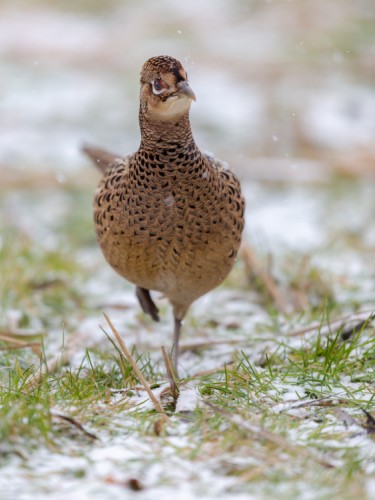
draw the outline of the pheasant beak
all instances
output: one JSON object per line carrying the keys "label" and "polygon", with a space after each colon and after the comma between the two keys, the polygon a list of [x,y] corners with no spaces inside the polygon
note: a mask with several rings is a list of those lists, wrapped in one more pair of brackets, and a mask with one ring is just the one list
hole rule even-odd
{"label": "pheasant beak", "polygon": [[180,96],[183,96],[188,98],[194,101],[196,101],[196,99],[195,95],[193,91],[190,87],[187,81],[182,81],[177,84],[178,90],[176,94]]}

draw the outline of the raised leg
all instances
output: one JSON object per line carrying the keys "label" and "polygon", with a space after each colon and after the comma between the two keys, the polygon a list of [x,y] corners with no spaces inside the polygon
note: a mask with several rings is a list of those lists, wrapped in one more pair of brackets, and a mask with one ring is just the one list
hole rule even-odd
{"label": "raised leg", "polygon": [[153,301],[148,290],[140,287],[136,287],[136,295],[141,306],[143,311],[151,316],[154,321],[159,321],[159,311],[157,307]]}
{"label": "raised leg", "polygon": [[173,343],[172,360],[174,371],[177,378],[178,376],[178,367],[179,347],[179,342],[181,330],[182,322],[182,320],[175,317],[174,318],[174,330]]}

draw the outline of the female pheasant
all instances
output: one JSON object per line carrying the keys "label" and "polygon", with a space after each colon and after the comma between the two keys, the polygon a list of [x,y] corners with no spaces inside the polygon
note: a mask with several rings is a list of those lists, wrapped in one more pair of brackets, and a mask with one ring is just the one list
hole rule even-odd
{"label": "female pheasant", "polygon": [[172,305],[175,320],[173,362],[177,373],[178,349],[182,321],[193,301],[219,285],[231,270],[239,247],[244,223],[244,203],[238,179],[220,161],[201,152],[194,141],[189,120],[190,104],[196,98],[189,85],[187,75],[180,62],[168,56],[158,56],[150,59],[142,66],[141,79],[139,120],[141,132],[141,142],[138,151],[121,159],[102,150],[86,147],[85,151],[104,173],[94,198],[94,218],[98,242],[108,263],[122,276],[136,286],[136,294],[143,310],[155,320],[159,320],[158,309],[151,298],[149,290],[161,291]]}

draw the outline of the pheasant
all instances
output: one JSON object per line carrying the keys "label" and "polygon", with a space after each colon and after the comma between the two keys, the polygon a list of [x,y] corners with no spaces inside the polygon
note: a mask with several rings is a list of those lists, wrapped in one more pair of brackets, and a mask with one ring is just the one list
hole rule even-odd
{"label": "pheasant", "polygon": [[238,179],[219,160],[201,152],[194,141],[189,120],[189,110],[195,96],[188,82],[187,74],[180,62],[170,56],[157,56],[146,61],[141,70],[139,119],[141,134],[141,142],[138,151],[123,158],[97,148],[85,147],[84,151],[91,158],[104,174],[95,194],[94,203],[94,220],[98,242],[107,261],[120,275],[136,286],[136,295],[144,312],[159,322],[159,311],[150,295],[150,290],[161,291],[173,307],[174,327],[173,365],[177,375],[179,344],[182,321],[193,301],[220,285],[233,266],[240,244],[244,223],[244,201]]}

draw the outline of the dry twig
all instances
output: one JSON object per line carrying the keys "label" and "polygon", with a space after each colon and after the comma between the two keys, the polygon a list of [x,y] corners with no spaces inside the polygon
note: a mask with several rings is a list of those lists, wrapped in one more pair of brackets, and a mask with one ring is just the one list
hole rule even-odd
{"label": "dry twig", "polygon": [[10,332],[6,334],[2,333],[0,335],[0,341],[7,342],[7,347],[1,348],[0,350],[18,349],[27,348],[31,348],[32,352],[37,355],[41,354],[41,341],[34,341],[26,340],[22,339],[20,335],[14,334]]}
{"label": "dry twig", "polygon": [[98,440],[99,438],[94,434],[88,431],[84,428],[82,424],[72,417],[66,415],[59,412],[55,410],[51,409],[51,414],[52,416],[63,420],[71,424],[77,428],[81,431],[87,436],[94,440]]}
{"label": "dry twig", "polygon": [[211,340],[199,342],[191,343],[185,343],[180,346],[180,353],[188,351],[194,351],[194,352],[215,346],[228,345],[235,345],[245,341],[245,339],[238,338],[236,339]]}
{"label": "dry twig", "polygon": [[165,412],[160,402],[155,396],[134,359],[118,332],[105,312],[103,314],[108,324],[120,347],[125,356],[131,365],[137,376],[144,387],[150,398],[155,408],[158,413],[162,414],[165,419],[169,419]]}
{"label": "dry twig", "polygon": [[[294,331],[287,334],[289,336],[301,336],[307,333],[314,333],[318,331],[322,334],[328,334],[333,330],[337,331],[347,326],[346,330],[343,330],[342,336],[343,340],[347,340],[354,331],[358,331],[362,328],[366,327],[375,317],[375,313],[366,311],[351,315],[350,315],[328,322],[325,324],[317,322],[312,325]],[[348,325],[353,322],[357,323],[349,329]]]}
{"label": "dry twig", "polygon": [[264,285],[269,295],[274,302],[276,306],[282,313],[286,313],[288,308],[286,302],[283,297],[277,285],[272,277],[269,273],[264,270],[262,265],[257,258],[254,252],[248,244],[242,244],[240,251],[240,255],[243,260],[246,268],[249,275],[254,274],[260,278]]}

